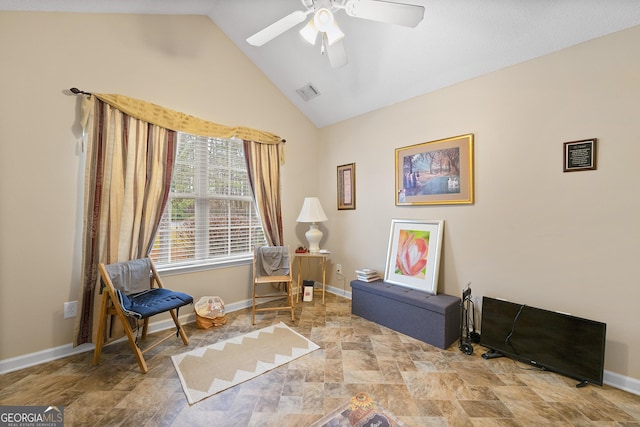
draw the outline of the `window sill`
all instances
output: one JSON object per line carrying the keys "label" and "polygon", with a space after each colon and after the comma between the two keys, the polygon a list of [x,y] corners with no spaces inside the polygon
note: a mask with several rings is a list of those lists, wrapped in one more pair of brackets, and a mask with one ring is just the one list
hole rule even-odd
{"label": "window sill", "polygon": [[163,276],[169,276],[211,270],[248,265],[252,264],[253,260],[252,256],[242,257],[212,262],[202,263],[194,262],[175,265],[157,266],[157,272]]}

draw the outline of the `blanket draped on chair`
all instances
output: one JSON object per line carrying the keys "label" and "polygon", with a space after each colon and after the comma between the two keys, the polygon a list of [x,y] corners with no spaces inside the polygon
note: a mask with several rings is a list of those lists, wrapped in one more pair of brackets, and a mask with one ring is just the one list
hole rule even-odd
{"label": "blanket draped on chair", "polygon": [[281,276],[288,275],[289,273],[288,251],[286,247],[279,246],[281,247],[264,247],[260,248],[259,255],[260,259],[258,276]]}
{"label": "blanket draped on chair", "polygon": [[106,268],[111,278],[112,282],[116,288],[124,291],[126,295],[142,292],[148,290],[150,281],[148,259],[136,259],[125,263],[119,263],[107,265]]}

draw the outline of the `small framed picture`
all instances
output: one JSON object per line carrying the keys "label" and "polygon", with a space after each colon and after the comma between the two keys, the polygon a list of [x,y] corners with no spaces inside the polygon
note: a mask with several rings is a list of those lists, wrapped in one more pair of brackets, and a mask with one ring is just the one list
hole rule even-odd
{"label": "small framed picture", "polygon": [[391,283],[428,292],[434,295],[437,293],[437,287],[444,222],[443,220],[408,220],[392,219],[384,281]]}
{"label": "small framed picture", "polygon": [[355,187],[355,163],[351,163],[349,164],[341,165],[337,167],[337,204],[339,210],[352,210],[356,208]]}
{"label": "small framed picture", "polygon": [[564,172],[569,172],[587,170],[593,170],[597,169],[596,157],[597,153],[597,138],[567,142],[563,144],[564,151],[563,155],[564,165]]}

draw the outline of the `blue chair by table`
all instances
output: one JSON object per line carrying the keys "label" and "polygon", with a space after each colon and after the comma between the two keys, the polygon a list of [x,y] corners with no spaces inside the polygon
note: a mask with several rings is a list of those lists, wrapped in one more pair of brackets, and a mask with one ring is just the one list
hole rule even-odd
{"label": "blue chair by table", "polygon": [[[105,265],[101,262],[98,267],[103,286],[99,326],[94,354],[94,365],[99,363],[105,335],[109,317],[114,316],[119,318],[142,373],[147,373],[148,369],[143,354],[175,335],[181,337],[184,345],[188,345],[188,339],[184,330],[178,319],[178,309],[185,305],[193,303],[193,297],[187,294],[170,290],[163,287],[160,277],[151,259],[147,258],[142,258],[129,261]],[[142,350],[134,334],[132,324],[137,327],[141,319],[143,324],[141,338],[145,339],[147,334],[149,318],[157,314],[169,312],[178,330],[158,339]]]}

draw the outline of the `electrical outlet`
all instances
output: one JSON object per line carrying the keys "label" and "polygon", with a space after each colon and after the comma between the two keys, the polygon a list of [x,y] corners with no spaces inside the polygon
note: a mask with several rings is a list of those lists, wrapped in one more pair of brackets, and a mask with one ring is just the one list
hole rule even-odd
{"label": "electrical outlet", "polygon": [[336,272],[339,274],[343,273],[342,272],[342,265],[340,264],[336,264]]}
{"label": "electrical outlet", "polygon": [[77,314],[77,301],[73,301],[69,302],[65,302],[64,305],[64,318],[71,318],[76,316]]}

